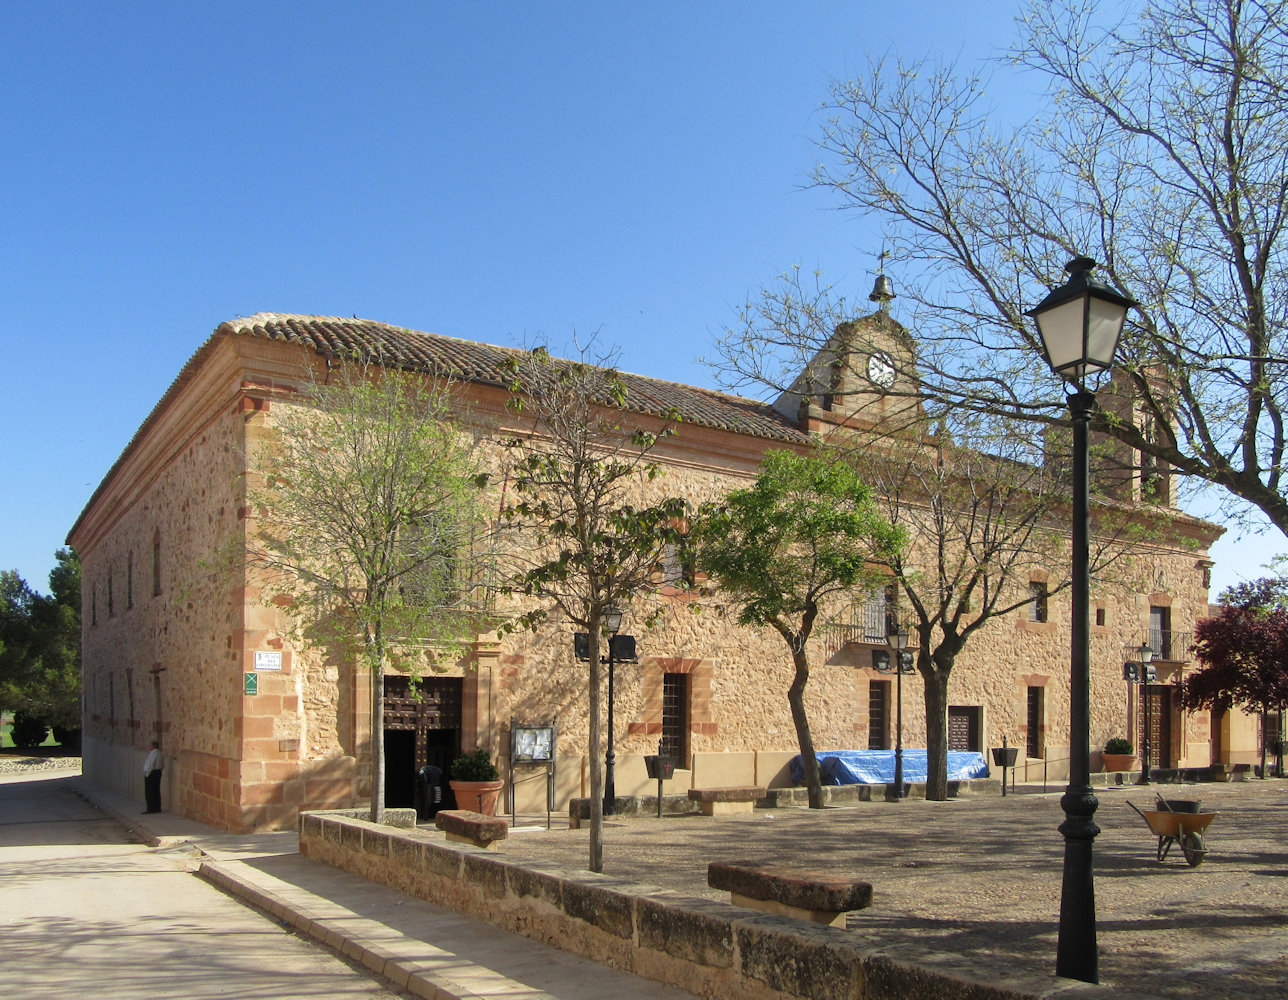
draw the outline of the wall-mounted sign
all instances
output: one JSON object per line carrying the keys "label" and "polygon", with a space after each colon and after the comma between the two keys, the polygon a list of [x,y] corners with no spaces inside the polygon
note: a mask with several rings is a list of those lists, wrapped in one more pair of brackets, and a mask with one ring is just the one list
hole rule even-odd
{"label": "wall-mounted sign", "polygon": [[258,675],[253,672],[246,672],[244,675],[244,694],[248,696],[257,695],[258,679]]}
{"label": "wall-mounted sign", "polygon": [[282,653],[279,651],[254,651],[254,669],[257,671],[280,671],[282,668]]}

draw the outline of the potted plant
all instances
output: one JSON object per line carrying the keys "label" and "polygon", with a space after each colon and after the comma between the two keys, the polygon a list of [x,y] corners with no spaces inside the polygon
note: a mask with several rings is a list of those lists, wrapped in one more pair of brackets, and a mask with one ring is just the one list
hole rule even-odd
{"label": "potted plant", "polygon": [[1106,742],[1102,755],[1105,772],[1130,771],[1136,761],[1132,746],[1125,738],[1115,737]]}
{"label": "potted plant", "polygon": [[474,750],[457,757],[450,765],[449,773],[450,777],[449,784],[455,796],[458,808],[472,810],[485,815],[495,815],[498,797],[504,783],[500,780],[499,773],[487,750],[479,746]]}

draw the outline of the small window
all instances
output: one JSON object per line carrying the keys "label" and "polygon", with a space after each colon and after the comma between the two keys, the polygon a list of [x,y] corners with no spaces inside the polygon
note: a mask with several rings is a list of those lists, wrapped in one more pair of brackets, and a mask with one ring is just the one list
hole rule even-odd
{"label": "small window", "polygon": [[888,681],[869,680],[869,715],[868,750],[888,750],[887,721],[887,695],[890,685]]}
{"label": "small window", "polygon": [[664,674],[663,685],[662,738],[661,743],[662,753],[675,758],[677,767],[687,768],[689,756],[689,674],[668,672]]}
{"label": "small window", "polygon": [[107,613],[110,619],[114,614],[113,581],[113,574],[109,571],[107,578]]}
{"label": "small window", "polygon": [[1048,622],[1048,595],[1046,582],[1034,581],[1029,584],[1030,593],[1029,614],[1029,620],[1035,622]]}
{"label": "small window", "polygon": [[1095,610],[1095,624],[1098,626],[1104,626],[1106,623],[1106,610],[1102,607],[1097,607]]}
{"label": "small window", "polygon": [[152,596],[159,596],[161,592],[161,541],[158,527],[154,532],[152,548]]}
{"label": "small window", "polygon": [[1027,730],[1026,753],[1028,758],[1040,758],[1044,757],[1042,745],[1042,728],[1044,716],[1044,689],[1039,686],[1029,686],[1027,690]]}
{"label": "small window", "polygon": [[127,610],[133,608],[133,553],[131,549],[127,556],[127,605],[126,603]]}
{"label": "small window", "polygon": [[660,570],[662,584],[679,588],[690,589],[695,586],[695,557],[692,544],[686,535],[678,541],[665,543],[662,548]]}
{"label": "small window", "polygon": [[93,584],[91,587],[91,625],[97,625],[97,585]]}

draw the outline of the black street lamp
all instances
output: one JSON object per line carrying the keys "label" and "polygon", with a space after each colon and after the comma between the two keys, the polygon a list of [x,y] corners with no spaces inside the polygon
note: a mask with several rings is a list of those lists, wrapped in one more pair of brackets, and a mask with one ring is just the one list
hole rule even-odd
{"label": "black street lamp", "polygon": [[[893,669],[896,674],[896,745],[894,782],[895,788],[894,797],[901,800],[904,796],[903,767],[902,713],[902,676],[906,672],[904,664],[904,654],[909,642],[909,633],[907,629],[899,627],[895,615],[888,615],[887,620],[887,641],[890,651],[890,665],[886,669]],[[877,668],[883,672],[882,667]]]}
{"label": "black street lamp", "polygon": [[1089,480],[1088,429],[1095,396],[1084,387],[1086,376],[1110,368],[1128,309],[1137,304],[1090,276],[1096,262],[1080,256],[1067,265],[1068,281],[1048,294],[1039,305],[1025,314],[1036,320],[1046,361],[1055,373],[1072,383],[1067,399],[1072,419],[1073,437],[1070,714],[1070,781],[1060,802],[1066,818],[1059,828],[1065,843],[1056,975],[1097,984],[1098,980],[1092,843],[1099,830],[1093,819],[1098,803],[1089,781],[1089,693],[1090,681]]}
{"label": "black street lamp", "polygon": [[1151,785],[1150,768],[1151,751],[1150,734],[1152,726],[1152,698],[1150,688],[1153,678],[1153,670],[1151,666],[1154,652],[1148,643],[1142,643],[1137,652],[1140,665],[1139,680],[1139,688],[1142,700],[1143,716],[1142,749],[1142,773],[1137,783],[1141,785]]}
{"label": "black street lamp", "polygon": [[[619,635],[623,613],[615,607],[604,608],[601,624],[608,639],[608,656],[599,658],[601,663],[607,664],[609,670],[608,701],[608,726],[604,789],[603,815],[615,815],[614,687],[615,679],[615,663],[620,662],[637,662],[635,637],[631,635]],[[589,661],[589,633],[574,633],[574,654],[579,661]]]}
{"label": "black street lamp", "polygon": [[608,693],[608,712],[607,751],[605,761],[605,774],[603,815],[615,815],[615,761],[614,738],[614,658],[616,639],[621,627],[623,615],[621,610],[611,606],[604,611],[604,626],[609,636],[609,652],[607,660],[609,674]]}

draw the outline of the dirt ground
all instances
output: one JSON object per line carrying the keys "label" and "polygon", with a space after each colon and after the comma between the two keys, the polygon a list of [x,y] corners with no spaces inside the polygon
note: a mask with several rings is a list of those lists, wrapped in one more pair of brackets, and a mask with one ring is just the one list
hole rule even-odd
{"label": "dirt ground", "polygon": [[[749,860],[777,863],[860,878],[874,885],[873,906],[849,915],[848,929],[876,947],[915,941],[928,951],[961,954],[987,968],[1053,971],[1063,859],[1059,792],[1039,794],[1021,789],[1021,794],[978,796],[938,803],[915,800],[863,803],[852,808],[758,810],[747,816],[610,819],[605,831],[604,873],[688,894],[727,900],[729,895],[706,887],[706,864],[714,860]],[[1288,997],[1288,779],[1228,783],[1098,789],[1100,834],[1095,841],[1096,902],[1101,981],[1144,996],[1256,998]],[[1207,835],[1209,852],[1203,864],[1191,868],[1176,848],[1163,863],[1156,860],[1157,838],[1126,802],[1150,809],[1155,790],[1170,798],[1202,798],[1204,810],[1220,810]],[[497,846],[506,856],[580,871],[587,863],[587,830],[567,830],[567,817],[554,817],[555,829],[548,831],[521,828]]]}

